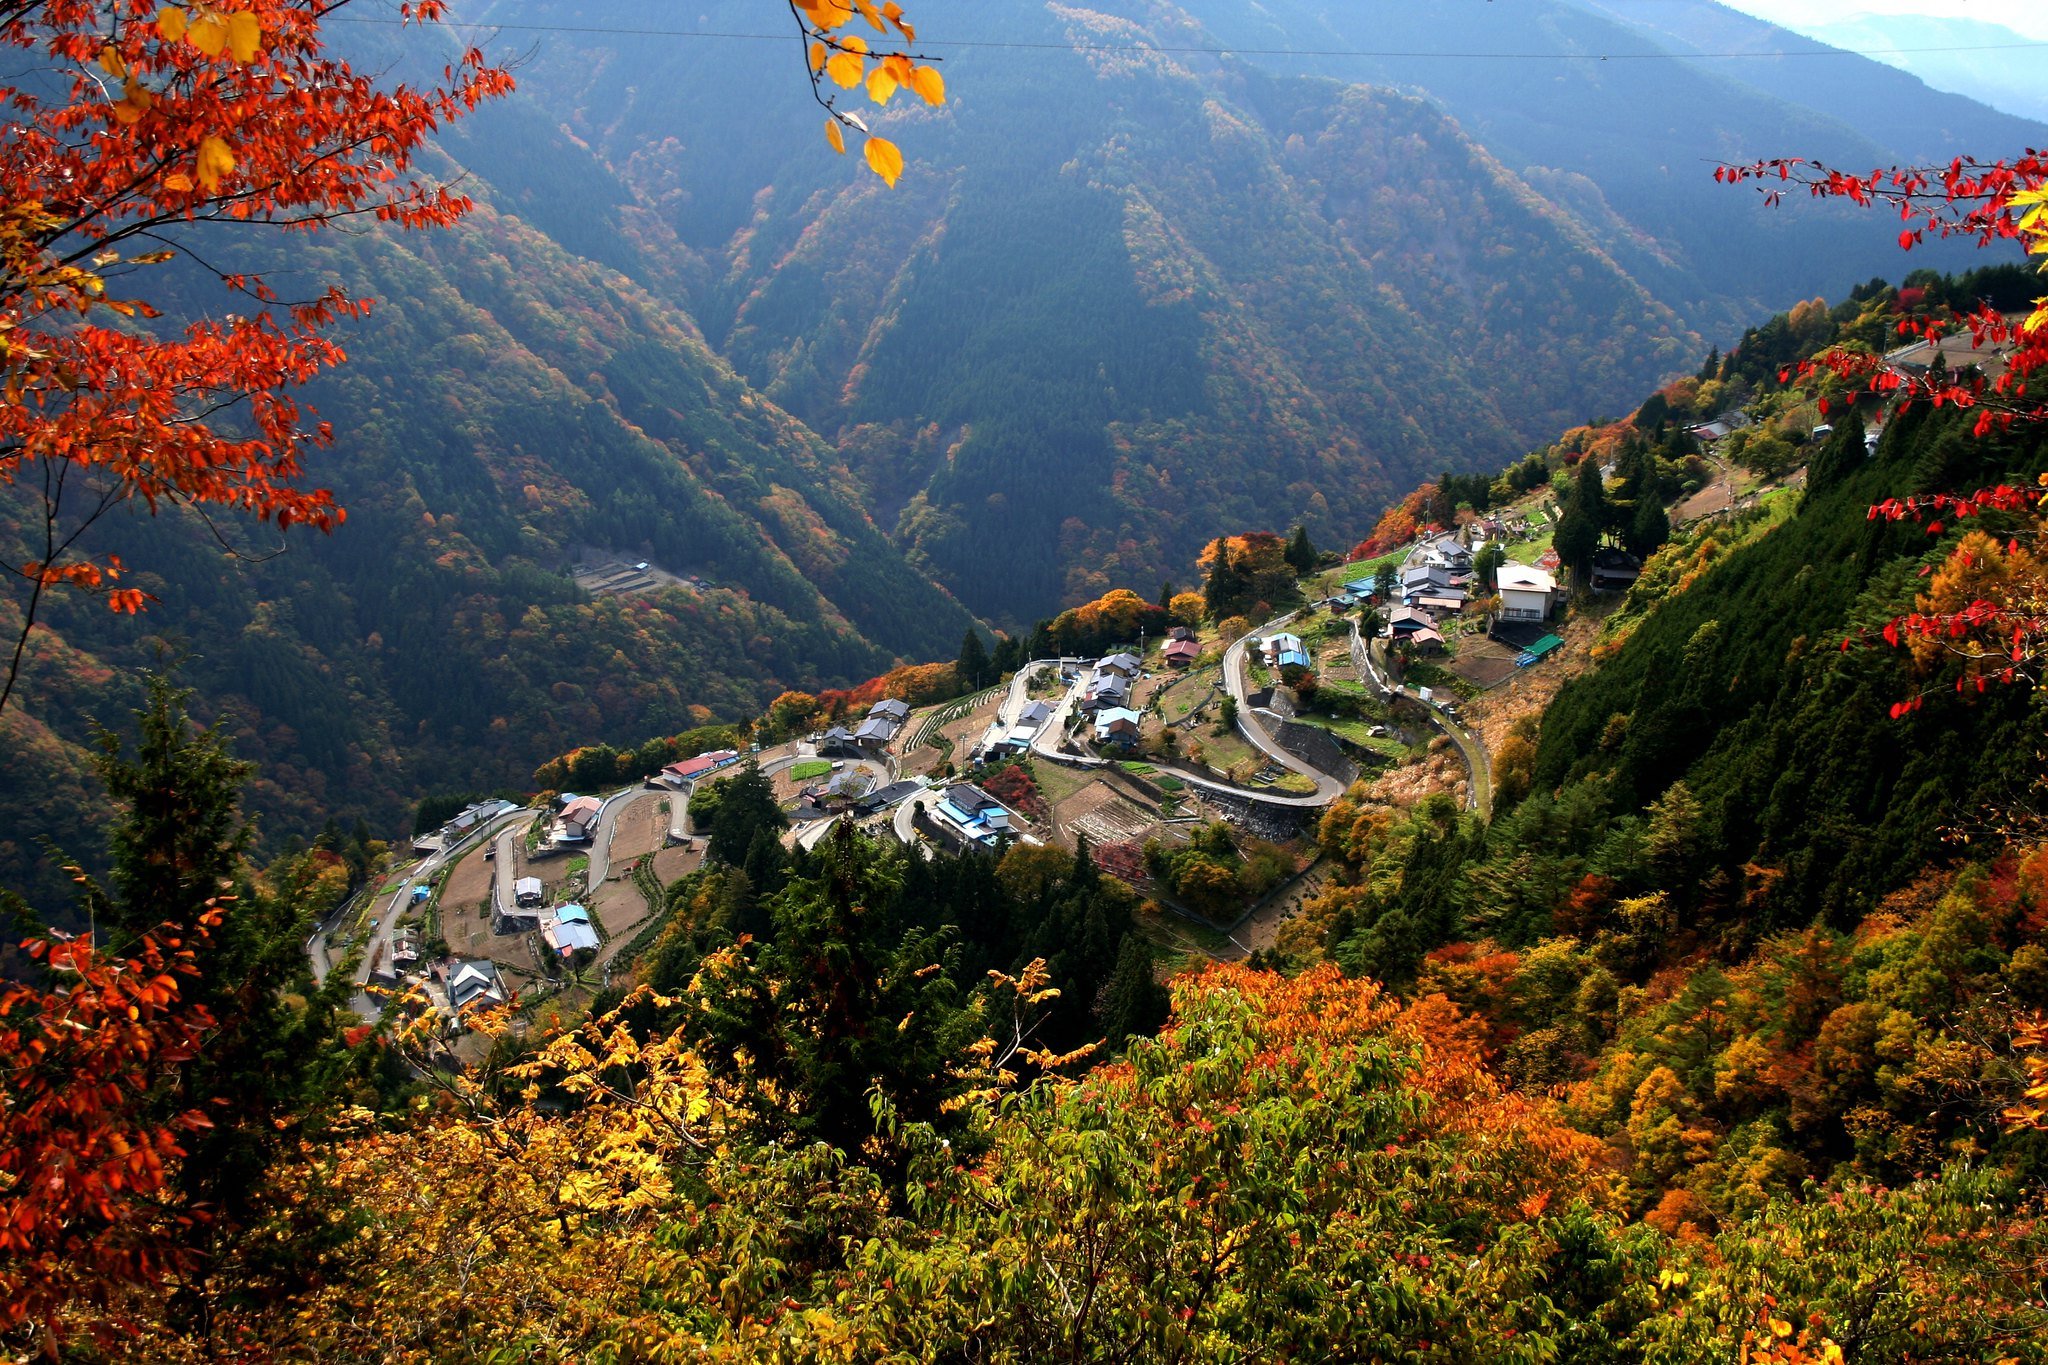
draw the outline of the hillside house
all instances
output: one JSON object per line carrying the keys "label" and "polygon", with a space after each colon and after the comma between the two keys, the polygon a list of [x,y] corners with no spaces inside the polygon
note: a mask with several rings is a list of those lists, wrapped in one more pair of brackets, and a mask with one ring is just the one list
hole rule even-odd
{"label": "hillside house", "polygon": [[1141,670],[1141,660],[1135,655],[1125,651],[1102,658],[1096,665],[1096,672],[1098,676],[1111,673],[1118,675],[1128,680],[1137,677]]}
{"label": "hillside house", "polygon": [[1171,628],[1168,633],[1168,639],[1172,641],[1194,641],[1198,638],[1193,630],[1185,626],[1176,626]]}
{"label": "hillside house", "polygon": [[1436,617],[1455,615],[1463,610],[1467,601],[1465,593],[1460,590],[1452,589],[1434,593],[1418,595],[1411,605]]}
{"label": "hillside house", "polygon": [[839,725],[834,725],[825,731],[817,745],[818,755],[825,757],[858,757],[863,752],[853,731]]}
{"label": "hillside house", "polygon": [[1496,579],[1498,594],[1502,600],[1501,619],[1513,621],[1546,621],[1551,614],[1556,595],[1555,580],[1550,573],[1514,564],[1503,564],[1499,570]]}
{"label": "hillside house", "polygon": [[421,946],[418,929],[412,926],[407,926],[395,932],[391,944],[391,965],[395,972],[404,973],[416,967],[421,957]]}
{"label": "hillside house", "polygon": [[450,1007],[459,1018],[464,1018],[476,1011],[492,1009],[505,1004],[507,996],[495,965],[487,959],[460,960],[444,970],[444,984]]}
{"label": "hillside house", "polygon": [[856,813],[862,815],[872,814],[886,808],[892,807],[927,787],[925,780],[921,778],[897,781],[864,796],[855,806]]}
{"label": "hillside house", "polygon": [[516,879],[514,886],[515,905],[522,907],[530,907],[539,906],[545,898],[543,883],[538,877],[527,876]]}
{"label": "hillside house", "polygon": [[721,750],[707,753],[666,765],[661,772],[660,777],[670,785],[680,787],[693,782],[704,776],[738,762],[740,756],[736,750]]}
{"label": "hillside house", "polygon": [[604,803],[596,796],[576,796],[566,801],[556,819],[551,841],[558,845],[587,843],[594,837]]}
{"label": "hillside house", "polygon": [[1432,567],[1440,567],[1449,571],[1471,570],[1473,558],[1472,550],[1454,538],[1446,538],[1434,542],[1426,553],[1426,563]]}
{"label": "hillside house", "polygon": [[1091,714],[1106,707],[1125,706],[1129,700],[1131,687],[1130,678],[1115,672],[1098,672],[1089,681],[1080,700],[1076,704],[1076,710]]}
{"label": "hillside house", "polygon": [[870,718],[885,718],[900,728],[909,718],[911,711],[909,704],[901,699],[887,698],[875,703],[867,713]]}
{"label": "hillside house", "polygon": [[1310,659],[1302,639],[1294,634],[1281,632],[1267,638],[1258,645],[1269,666],[1276,668],[1289,666],[1310,667]]}
{"label": "hillside house", "polygon": [[1125,707],[1111,707],[1098,712],[1095,718],[1095,738],[1097,742],[1114,744],[1127,748],[1135,746],[1139,738],[1143,718],[1141,713]]}
{"label": "hillside house", "polygon": [[1194,639],[1170,639],[1163,650],[1164,661],[1169,667],[1184,669],[1192,666],[1199,657],[1201,650],[1199,645]]}
{"label": "hillside house", "polygon": [[1417,608],[1403,606],[1396,608],[1388,615],[1387,632],[1390,638],[1404,638],[1424,629],[1433,629],[1435,624],[1432,618]]}
{"label": "hillside house", "polygon": [[1410,650],[1419,655],[1441,655],[1447,651],[1447,643],[1444,636],[1434,628],[1425,628],[1414,632],[1407,637],[1407,643]]}
{"label": "hillside house", "polygon": [[959,783],[947,788],[936,807],[937,816],[963,839],[993,847],[1005,838],[1014,837],[1017,831],[1012,815],[1000,802],[973,784]]}
{"label": "hillside house", "polygon": [[854,744],[864,752],[873,752],[886,748],[893,740],[901,728],[901,723],[889,717],[869,715],[854,732]]}
{"label": "hillside house", "polygon": [[1595,591],[1623,591],[1634,584],[1641,572],[1642,564],[1638,558],[1617,547],[1605,546],[1595,552],[1590,577],[1590,586]]}
{"label": "hillside house", "polygon": [[578,953],[594,954],[601,941],[586,907],[575,904],[568,904],[558,908],[541,923],[542,940],[551,951],[564,958],[572,958]]}

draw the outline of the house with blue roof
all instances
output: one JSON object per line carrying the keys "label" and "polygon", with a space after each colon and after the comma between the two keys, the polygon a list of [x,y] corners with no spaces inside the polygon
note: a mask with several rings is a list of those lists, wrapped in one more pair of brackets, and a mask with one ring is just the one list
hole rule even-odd
{"label": "house with blue roof", "polygon": [[1017,832],[1011,813],[996,799],[971,783],[957,783],[946,790],[936,808],[938,815],[953,826],[965,839],[992,847],[1006,837],[1014,837]]}
{"label": "house with blue roof", "polygon": [[1126,707],[1108,707],[1098,712],[1095,717],[1095,738],[1098,743],[1112,743],[1129,748],[1138,742],[1143,717],[1141,713]]}

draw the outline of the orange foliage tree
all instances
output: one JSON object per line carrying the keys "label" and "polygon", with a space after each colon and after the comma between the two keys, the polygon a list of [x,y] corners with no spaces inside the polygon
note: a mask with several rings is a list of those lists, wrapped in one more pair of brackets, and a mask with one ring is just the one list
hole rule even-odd
{"label": "orange foliage tree", "polygon": [[[83,940],[35,939],[23,946],[44,979],[0,991],[0,1206],[0,1336],[37,1323],[52,1345],[62,1333],[61,1307],[81,1301],[107,1303],[128,1286],[156,1280],[178,1260],[188,1214],[171,1216],[160,1200],[185,1135],[208,1124],[195,1108],[164,1122],[153,1115],[148,1101],[175,1069],[195,1056],[212,1021],[205,1009],[182,998],[179,979],[196,974],[193,950],[176,937],[145,934],[129,959],[108,959]],[[211,910],[197,928],[201,938],[219,916]]]}
{"label": "orange foliage tree", "polygon": [[[0,706],[11,700],[45,594],[60,587],[99,593],[117,612],[141,611],[147,595],[124,586],[121,556],[91,549],[86,532],[121,504],[243,513],[282,529],[299,523],[330,530],[345,518],[328,490],[301,486],[304,455],[332,438],[288,393],[345,358],[327,328],[370,307],[334,286],[282,300],[213,224],[308,230],[359,217],[409,229],[450,226],[471,207],[468,198],[413,175],[416,155],[440,127],[513,88],[511,75],[473,46],[459,53],[430,88],[382,84],[328,51],[321,25],[347,0],[255,0],[159,6],[156,0],[17,0],[0,6],[0,45],[16,50],[18,77],[0,79],[9,116],[0,159],[0,479],[41,501],[20,559],[4,565],[19,594]],[[838,92],[860,86],[879,105],[904,87],[934,106],[944,100],[944,81],[927,61],[848,31],[855,17],[908,45],[915,34],[895,2],[787,0],[808,52],[812,90],[831,115],[830,138],[843,151],[842,126],[866,131],[860,114],[837,106]],[[147,271],[176,260],[214,276],[235,311],[173,324],[136,291]],[[885,138],[867,139],[866,162],[893,186],[903,157]],[[404,22],[440,21],[446,0],[404,0]]]}
{"label": "orange foliage tree", "polygon": [[[22,76],[0,87],[10,113],[0,164],[0,478],[39,493],[43,512],[24,561],[7,566],[26,594],[0,706],[11,696],[39,603],[56,586],[102,592],[117,611],[139,611],[143,593],[113,586],[123,571],[118,555],[89,553],[81,538],[105,513],[126,502],[242,512],[284,528],[301,522],[328,530],[343,517],[328,491],[299,487],[303,453],[330,438],[324,425],[308,425],[287,391],[344,358],[324,328],[369,306],[334,287],[288,302],[231,256],[227,238],[204,227],[252,224],[303,230],[362,216],[412,229],[451,224],[469,207],[466,198],[408,176],[414,156],[437,127],[511,88],[511,77],[472,47],[447,66],[437,88],[382,87],[325,49],[320,25],[335,6],[304,0],[243,0],[232,8],[157,6],[153,0],[36,0],[0,10],[0,44],[16,50]],[[159,310],[133,292],[145,270],[176,259],[212,274],[236,300],[236,313],[158,328]],[[401,8],[407,21],[438,20],[442,0],[415,0]]]}

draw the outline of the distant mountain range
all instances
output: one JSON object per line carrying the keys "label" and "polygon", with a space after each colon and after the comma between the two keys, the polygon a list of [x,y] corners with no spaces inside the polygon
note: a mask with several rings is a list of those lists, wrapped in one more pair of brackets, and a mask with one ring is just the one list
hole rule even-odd
{"label": "distant mountain range", "polygon": [[[0,757],[25,800],[87,790],[78,746],[88,714],[114,720],[160,644],[266,774],[256,805],[276,832],[305,831],[330,812],[389,820],[420,791],[517,784],[560,749],[750,714],[781,689],[856,682],[903,658],[950,657],[971,619],[1018,627],[1111,585],[1194,579],[1193,555],[1217,531],[1305,523],[1319,541],[1346,543],[1396,494],[1442,469],[1492,469],[1572,423],[1622,410],[1662,378],[1789,302],[1962,253],[1897,256],[1890,223],[1802,204],[1774,212],[1710,180],[1715,159],[1805,153],[1862,166],[2048,141],[2048,131],[1856,57],[1721,56],[1819,46],[1701,0],[1607,9],[1589,0],[1505,4],[1199,0],[947,7],[916,15],[949,73],[949,104],[875,112],[912,164],[895,191],[826,150],[793,44],[684,36],[774,30],[759,0],[710,0],[687,12],[654,0],[483,0],[460,38],[533,48],[518,97],[453,129],[443,150],[485,207],[454,234],[294,239],[291,266],[385,300],[345,337],[351,364],[313,394],[338,441],[313,470],[351,509],[346,529],[259,564],[226,557],[197,529],[168,519],[133,531],[126,553],[162,602],[136,625],[87,606],[59,609],[30,678],[29,709],[0,721]],[[437,68],[431,35],[335,25],[367,69]],[[592,598],[567,575],[579,554],[613,558],[697,583]],[[89,854],[94,834],[85,820],[9,826],[0,877],[32,860],[38,832]]]}
{"label": "distant mountain range", "polygon": [[1823,25],[1802,26],[1801,31],[1828,45],[1869,53],[1874,59],[1911,73],[1938,90],[1964,94],[1999,109],[2031,119],[2048,120],[2048,49],[2005,26],[1965,18],[1941,16],[1866,14]]}

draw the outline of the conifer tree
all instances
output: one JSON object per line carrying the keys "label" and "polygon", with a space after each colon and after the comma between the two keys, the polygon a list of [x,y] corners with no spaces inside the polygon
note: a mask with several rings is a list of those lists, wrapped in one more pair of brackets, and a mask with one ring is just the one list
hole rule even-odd
{"label": "conifer tree", "polygon": [[95,764],[117,810],[110,830],[111,890],[87,883],[85,895],[97,931],[118,951],[129,951],[146,933],[190,931],[212,903],[224,911],[180,992],[215,1021],[198,1053],[152,1102],[164,1116],[197,1109],[210,1125],[190,1135],[172,1183],[177,1200],[200,1215],[192,1239],[197,1269],[182,1300],[184,1314],[202,1320],[210,1310],[209,1271],[266,1216],[267,1171],[310,1127],[317,1127],[349,1071],[338,1038],[350,977],[339,970],[317,987],[303,945],[322,904],[321,865],[309,856],[288,858],[258,882],[245,862],[251,836],[240,815],[240,787],[253,769],[230,754],[218,730],[194,728],[186,714],[187,692],[152,678],[132,757],[116,735],[101,733]]}
{"label": "conifer tree", "polygon": [[787,819],[774,796],[772,785],[756,763],[749,761],[739,772],[718,784],[718,797],[707,848],[708,860],[730,866],[744,866],[758,830],[766,829],[776,834],[787,827]]}
{"label": "conifer tree", "polygon": [[1563,565],[1571,573],[1575,586],[1585,587],[1608,519],[1608,510],[1602,478],[1597,462],[1590,457],[1582,460],[1555,534],[1553,544]]}
{"label": "conifer tree", "polygon": [[1660,499],[1647,492],[1639,498],[1626,535],[1626,546],[1633,555],[1646,558],[1669,540],[1670,528],[1669,519]]}
{"label": "conifer tree", "polygon": [[961,684],[969,690],[976,690],[992,679],[991,660],[977,629],[971,626],[965,632],[956,667]]}
{"label": "conifer tree", "polygon": [[1141,934],[1132,931],[1124,936],[1113,973],[1106,989],[1102,1013],[1105,1036],[1112,1047],[1121,1047],[1128,1037],[1153,1035],[1166,1018],[1170,1004],[1169,992],[1156,980],[1153,945]]}
{"label": "conifer tree", "polygon": [[1389,607],[1393,601],[1398,583],[1397,571],[1390,558],[1381,562],[1375,574],[1375,585],[1374,590],[1377,602],[1384,608]]}
{"label": "conifer tree", "polygon": [[1285,561],[1300,575],[1306,575],[1316,568],[1320,559],[1319,553],[1313,545],[1304,526],[1297,524],[1284,553]]}
{"label": "conifer tree", "polygon": [[1232,563],[1227,542],[1220,539],[1212,544],[1213,558],[1204,587],[1205,608],[1210,619],[1219,621],[1237,612],[1245,591],[1244,574]]}

